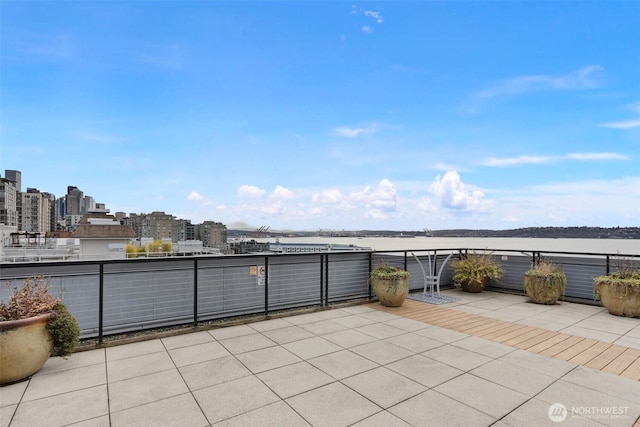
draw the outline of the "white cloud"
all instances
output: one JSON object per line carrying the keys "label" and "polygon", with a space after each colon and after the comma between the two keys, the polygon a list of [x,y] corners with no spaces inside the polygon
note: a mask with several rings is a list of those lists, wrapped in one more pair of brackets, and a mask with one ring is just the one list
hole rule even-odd
{"label": "white cloud", "polygon": [[204,199],[204,197],[198,193],[194,191],[187,196],[187,200],[192,201],[203,201]]}
{"label": "white cloud", "polygon": [[598,160],[628,160],[628,156],[616,153],[608,152],[603,152],[601,153],[573,153],[566,155],[566,158],[571,159],[583,161]]}
{"label": "white cloud", "polygon": [[638,127],[640,127],[640,119],[632,119],[632,120],[612,122],[604,123],[600,125],[603,127],[618,129],[630,129]]}
{"label": "white cloud", "polygon": [[[619,121],[604,123],[599,126],[610,128],[626,130],[627,129],[632,129],[640,126],[640,117],[634,119]],[[627,108],[637,114],[640,114],[640,103],[631,105]]]}
{"label": "white cloud", "polygon": [[503,167],[516,166],[522,164],[537,164],[553,162],[556,158],[549,156],[526,156],[521,156],[509,158],[489,158],[484,161],[483,165],[487,166],[498,167]]}
{"label": "white cloud", "polygon": [[442,206],[450,209],[461,210],[478,210],[484,205],[484,194],[482,191],[470,189],[461,181],[460,177],[456,171],[447,171],[444,176],[438,175],[429,187],[429,189],[438,199]]}
{"label": "white cloud", "polygon": [[239,197],[243,199],[257,199],[263,196],[266,191],[258,187],[249,185],[243,185],[239,187],[237,192]]}
{"label": "white cloud", "polygon": [[361,30],[366,33],[371,33],[373,31],[371,27],[366,25],[365,25],[361,27]]}
{"label": "white cloud", "polygon": [[294,198],[294,193],[290,190],[279,185],[278,185],[269,197],[270,200],[283,201],[288,200]]}
{"label": "white cloud", "polygon": [[578,90],[594,88],[600,85],[594,75],[605,70],[600,65],[591,65],[582,68],[574,72],[564,75],[535,75],[521,76],[505,80],[479,93],[480,97],[487,98],[505,95],[512,95],[536,91],[547,90]]}
{"label": "white cloud", "polygon": [[483,165],[491,167],[509,167],[527,164],[538,164],[551,163],[563,160],[592,161],[601,160],[627,160],[628,156],[622,154],[610,152],[603,152],[599,153],[572,153],[561,156],[538,156],[526,155],[509,158],[491,158],[485,159],[482,163]]}
{"label": "white cloud", "polygon": [[336,137],[351,138],[374,133],[377,129],[377,125],[373,124],[366,127],[361,127],[359,128],[344,126],[333,128],[330,133],[330,135]]}
{"label": "white cloud", "polygon": [[382,179],[375,190],[371,191],[371,187],[367,186],[361,191],[355,191],[350,193],[349,198],[355,202],[363,203],[368,207],[372,207],[376,209],[393,210],[397,208],[398,193],[393,183],[392,183],[387,179]]}
{"label": "white cloud", "polygon": [[331,189],[329,190],[325,190],[319,193],[314,193],[312,196],[312,201],[320,203],[333,204],[337,204],[343,202],[344,198],[342,194],[339,189]]}
{"label": "white cloud", "polygon": [[383,23],[383,19],[380,13],[381,12],[366,10],[362,13],[364,13],[364,15],[372,18],[375,19],[378,24],[382,24]]}

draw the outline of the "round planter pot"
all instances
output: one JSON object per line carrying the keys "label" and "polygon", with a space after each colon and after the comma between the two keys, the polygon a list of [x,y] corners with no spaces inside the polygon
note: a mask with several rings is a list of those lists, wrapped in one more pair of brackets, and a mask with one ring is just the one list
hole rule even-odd
{"label": "round planter pot", "polygon": [[484,279],[481,281],[466,281],[460,284],[463,291],[471,293],[478,293],[482,291],[488,281],[488,279]]}
{"label": "round planter pot", "polygon": [[602,304],[612,315],[639,318],[640,318],[640,290],[636,287],[622,285],[624,284],[613,285],[606,283],[599,282],[595,284],[596,291],[599,292]]}
{"label": "round planter pot", "polygon": [[536,275],[531,275],[525,274],[524,284],[524,288],[527,295],[534,303],[550,305],[556,304],[563,292],[564,286],[566,282],[566,278],[554,277],[548,277]]}
{"label": "round planter pot", "polygon": [[24,379],[34,374],[43,367],[50,355],[53,345],[51,337],[46,327],[50,314],[45,314],[29,318],[11,321],[0,321],[0,384],[10,383]]}
{"label": "round planter pot", "polygon": [[376,296],[383,306],[392,307],[401,307],[407,296],[409,289],[409,278],[404,278],[402,279],[393,279],[389,280],[379,279],[372,279],[371,283]]}

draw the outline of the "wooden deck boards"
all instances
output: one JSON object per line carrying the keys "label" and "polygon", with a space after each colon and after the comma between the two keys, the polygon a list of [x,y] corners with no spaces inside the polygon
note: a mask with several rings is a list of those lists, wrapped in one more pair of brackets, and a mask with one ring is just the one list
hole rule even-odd
{"label": "wooden deck boards", "polygon": [[392,308],[384,307],[378,303],[372,303],[371,307],[397,315],[445,328],[539,354],[640,381],[640,349],[631,348],[582,337],[574,336],[514,322],[499,320],[459,310],[406,299],[402,307]]}

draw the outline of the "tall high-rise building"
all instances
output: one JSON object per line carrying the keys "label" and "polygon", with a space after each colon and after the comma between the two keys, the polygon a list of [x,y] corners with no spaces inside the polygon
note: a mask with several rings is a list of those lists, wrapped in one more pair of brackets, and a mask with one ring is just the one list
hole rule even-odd
{"label": "tall high-rise building", "polygon": [[21,171],[13,170],[6,170],[5,168],[5,178],[15,182],[16,184],[16,190],[21,193]]}
{"label": "tall high-rise building", "polygon": [[82,215],[81,207],[81,203],[83,196],[83,192],[74,186],[67,186],[67,193],[65,197],[65,215]]}

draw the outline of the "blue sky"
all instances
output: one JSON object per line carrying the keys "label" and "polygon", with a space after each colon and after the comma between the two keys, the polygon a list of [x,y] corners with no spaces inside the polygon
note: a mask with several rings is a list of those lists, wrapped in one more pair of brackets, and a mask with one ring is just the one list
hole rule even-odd
{"label": "blue sky", "polygon": [[420,2],[152,1],[30,2],[2,1],[0,13],[0,169],[21,169],[23,185],[63,196],[68,185],[76,186],[111,210],[132,213],[163,211],[196,223],[206,220],[276,229],[382,229],[513,228],[533,226],[639,226],[640,211],[640,3],[633,1]]}

